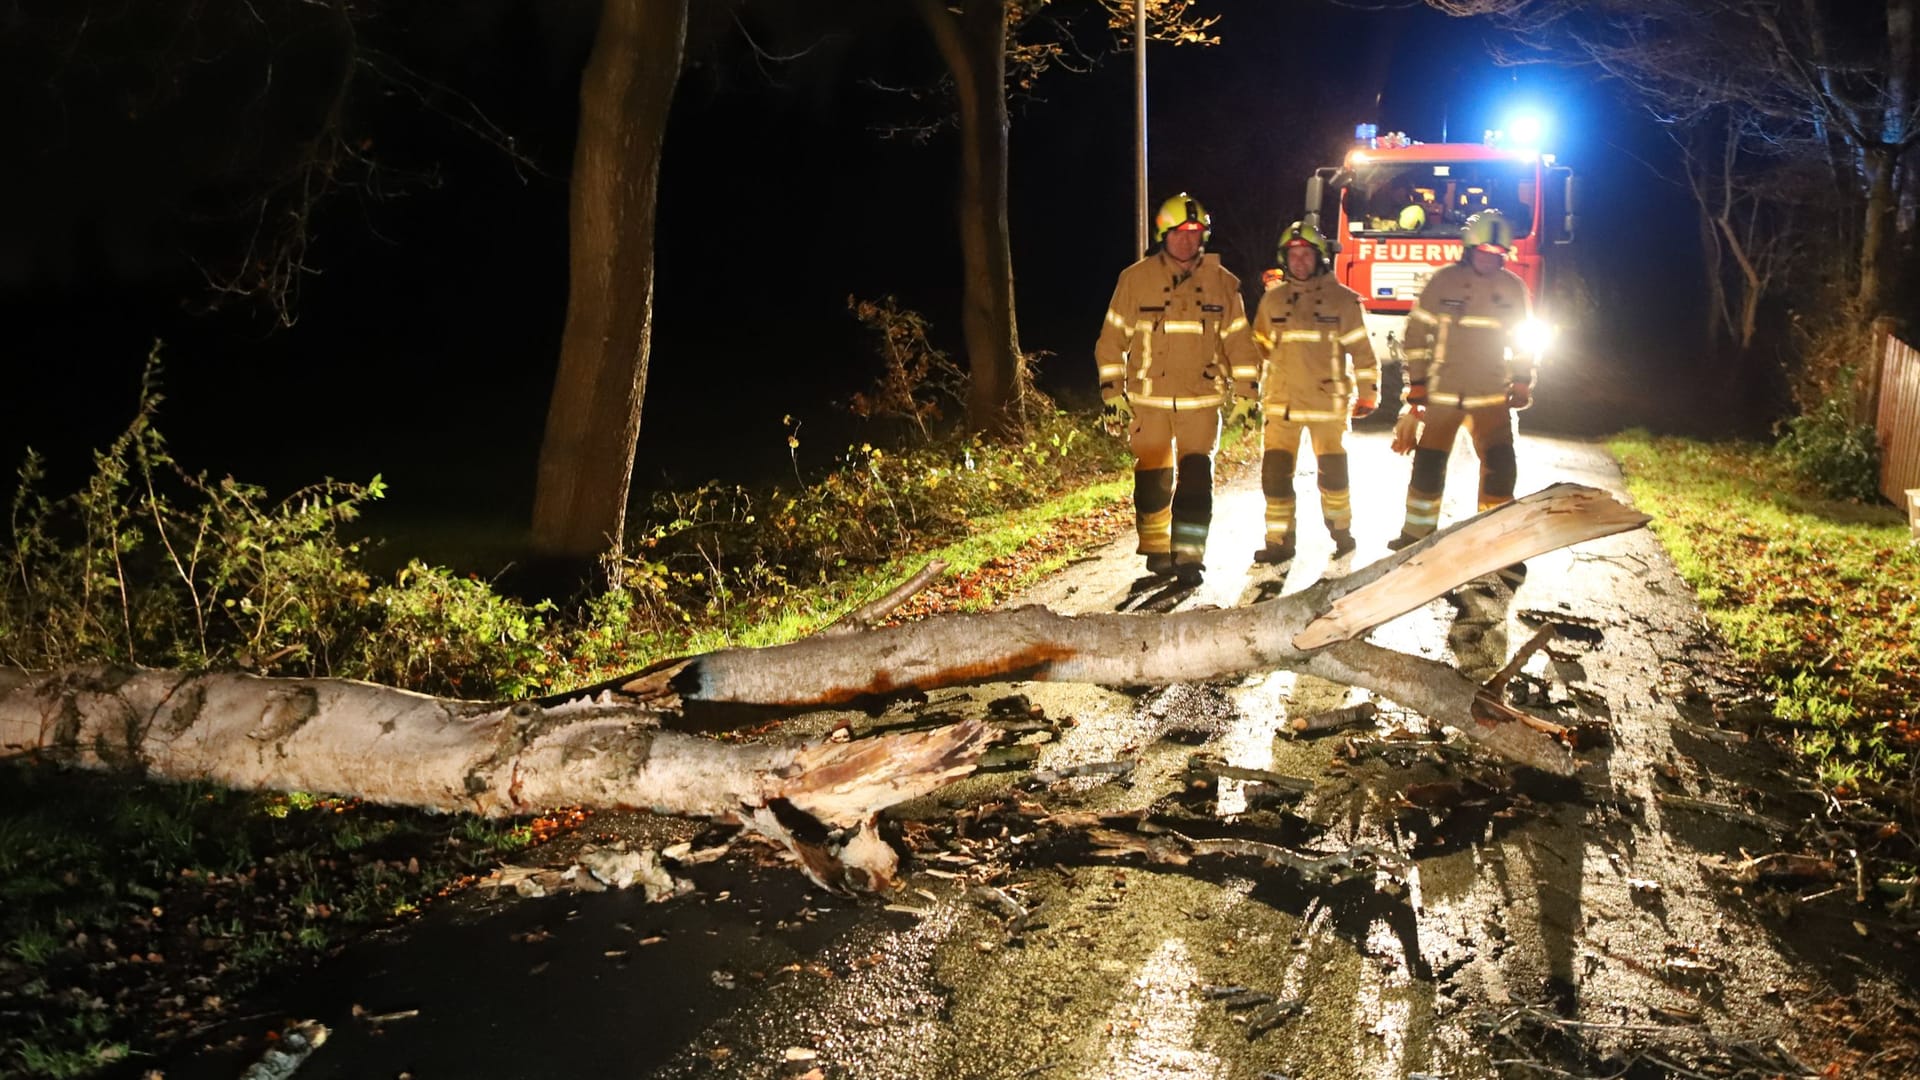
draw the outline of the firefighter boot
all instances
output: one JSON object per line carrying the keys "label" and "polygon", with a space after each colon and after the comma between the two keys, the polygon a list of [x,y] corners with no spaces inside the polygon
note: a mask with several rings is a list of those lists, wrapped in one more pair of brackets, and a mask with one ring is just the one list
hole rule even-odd
{"label": "firefighter boot", "polygon": [[1259,565],[1280,565],[1288,562],[1295,557],[1296,549],[1290,537],[1285,543],[1268,542],[1254,554],[1254,564]]}
{"label": "firefighter boot", "polygon": [[1170,468],[1155,469],[1136,469],[1134,491],[1138,552],[1146,557],[1146,570],[1150,575],[1159,576],[1170,574],[1173,568],[1173,556],[1171,552],[1171,504],[1174,486],[1174,470]]}
{"label": "firefighter boot", "polygon": [[1264,546],[1253,555],[1255,565],[1281,565],[1294,558],[1295,500],[1293,486],[1295,460],[1293,452],[1279,449],[1266,449],[1262,455],[1262,487],[1265,503],[1265,527]]}
{"label": "firefighter boot", "polygon": [[1209,454],[1183,454],[1178,461],[1178,475],[1170,499],[1171,548],[1177,565],[1191,564],[1197,566],[1203,562],[1212,509],[1212,462]]}
{"label": "firefighter boot", "polygon": [[1324,521],[1334,542],[1334,552],[1336,556],[1351,552],[1356,546],[1350,531],[1351,513],[1349,485],[1348,456],[1342,452],[1320,455],[1318,459],[1319,485]]}
{"label": "firefighter boot", "polygon": [[[1516,451],[1511,443],[1500,443],[1487,447],[1483,457],[1483,472],[1477,510],[1484,511],[1512,502],[1517,475]],[[1527,577],[1527,568],[1523,561],[1501,569],[1497,576],[1511,588],[1517,588]]]}
{"label": "firefighter boot", "polygon": [[1210,454],[1183,454],[1178,461],[1178,476],[1171,499],[1171,546],[1174,559],[1174,574],[1184,584],[1197,585],[1203,579],[1205,550],[1212,508],[1212,462]]}
{"label": "firefighter boot", "polygon": [[1388,549],[1398,551],[1415,543],[1436,531],[1444,487],[1449,451],[1419,448],[1415,450],[1406,504],[1406,514],[1401,535],[1388,542]]}

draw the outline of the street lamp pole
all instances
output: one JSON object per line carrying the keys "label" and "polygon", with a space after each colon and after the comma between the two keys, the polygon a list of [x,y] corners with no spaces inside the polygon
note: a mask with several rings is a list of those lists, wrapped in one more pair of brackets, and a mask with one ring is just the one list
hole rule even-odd
{"label": "street lamp pole", "polygon": [[1148,249],[1148,212],[1146,59],[1147,31],[1146,0],[1135,0],[1135,24],[1136,46],[1135,69],[1136,91],[1136,232],[1135,258],[1142,257]]}

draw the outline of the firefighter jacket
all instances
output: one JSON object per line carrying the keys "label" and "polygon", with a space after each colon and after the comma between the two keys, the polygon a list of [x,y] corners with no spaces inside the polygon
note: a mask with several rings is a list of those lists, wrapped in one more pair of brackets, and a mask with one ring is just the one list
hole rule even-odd
{"label": "firefighter jacket", "polygon": [[1365,325],[1360,296],[1325,273],[1300,281],[1290,280],[1264,294],[1252,323],[1252,337],[1267,357],[1261,381],[1264,392],[1264,414],[1275,419],[1309,422],[1346,419],[1356,392],[1378,400],[1379,367]]}
{"label": "firefighter jacket", "polygon": [[1260,356],[1250,335],[1238,279],[1224,268],[1216,255],[1204,254],[1190,273],[1184,272],[1158,252],[1122,271],[1094,351],[1103,398],[1124,390],[1132,405],[1181,410],[1217,408],[1228,399],[1224,388],[1230,379],[1238,395],[1257,398]]}
{"label": "firefighter jacket", "polygon": [[1505,268],[1482,276],[1466,264],[1458,262],[1435,271],[1422,290],[1409,314],[1403,352],[1409,383],[1425,380],[1429,404],[1474,408],[1506,403],[1509,384],[1532,382],[1534,357],[1516,344],[1515,334],[1532,313],[1524,280]]}

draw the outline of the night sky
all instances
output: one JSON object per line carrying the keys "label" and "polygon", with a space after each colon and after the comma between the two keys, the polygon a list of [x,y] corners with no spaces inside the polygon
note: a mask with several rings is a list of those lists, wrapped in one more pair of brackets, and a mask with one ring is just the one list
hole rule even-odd
{"label": "night sky", "polygon": [[[70,479],[131,414],[140,366],[153,338],[165,339],[167,405],[160,421],[185,464],[276,485],[383,472],[394,485],[388,514],[523,520],[565,311],[567,169],[592,4],[475,0],[456,21],[423,4],[394,3],[366,39],[466,99],[512,137],[536,168],[521,168],[460,124],[398,96],[358,103],[352,117],[378,159],[438,178],[383,200],[344,191],[319,209],[295,327],[278,330],[260,307],[234,303],[207,315],[208,290],[184,254],[220,235],[187,219],[212,154],[233,160],[236,142],[270,157],[273,116],[245,115],[229,105],[248,83],[244,65],[159,102],[136,69],[5,55],[11,156],[0,164],[0,319],[8,385],[0,395],[0,451],[10,471],[27,443],[50,453],[57,477]],[[846,297],[891,294],[930,317],[940,343],[957,352],[959,259],[952,221],[957,162],[950,132],[921,145],[880,136],[874,125],[939,111],[865,84],[920,85],[939,70],[929,42],[902,3],[823,3],[806,19],[749,4],[737,23],[699,4],[668,140],[661,194],[655,343],[635,484],[753,477],[787,465],[782,415],[801,417],[802,463],[821,463],[855,434],[834,407],[876,370]],[[1371,12],[1309,0],[1219,0],[1221,47],[1149,50],[1153,200],[1184,187],[1213,210],[1216,250],[1253,289],[1280,227],[1298,215],[1306,175],[1338,160],[1359,120],[1428,140],[1470,141],[1521,102],[1551,114],[1550,148],[1582,175],[1585,230],[1577,257],[1601,301],[1619,363],[1653,372],[1688,362],[1699,276],[1690,206],[1635,159],[1661,160],[1661,134],[1586,73],[1492,65],[1491,28],[1418,8]],[[1056,71],[1014,109],[1011,216],[1022,344],[1045,351],[1041,385],[1070,402],[1092,402],[1091,346],[1116,273],[1133,257],[1131,56],[1118,53],[1087,75]],[[298,49],[275,49],[287,85],[325,48]],[[785,63],[754,56],[740,27],[772,53],[806,53]],[[282,112],[297,117],[306,103],[290,91]]]}

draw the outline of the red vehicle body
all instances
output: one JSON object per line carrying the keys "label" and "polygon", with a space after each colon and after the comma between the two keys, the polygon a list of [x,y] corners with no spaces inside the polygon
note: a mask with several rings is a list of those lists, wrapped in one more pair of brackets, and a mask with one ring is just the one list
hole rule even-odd
{"label": "red vehicle body", "polygon": [[[1383,360],[1398,359],[1406,314],[1432,271],[1461,258],[1460,226],[1473,213],[1496,208],[1514,224],[1515,243],[1506,265],[1524,280],[1535,302],[1536,320],[1549,325],[1541,300],[1556,246],[1572,241],[1572,170],[1555,166],[1551,155],[1479,144],[1420,144],[1389,136],[1386,145],[1362,145],[1349,152],[1342,167],[1319,169],[1308,188],[1308,218],[1337,240],[1333,266],[1337,279],[1361,296],[1375,350]],[[1329,187],[1337,197],[1337,208],[1323,206]],[[1331,229],[1319,224],[1322,213],[1335,222]]]}

